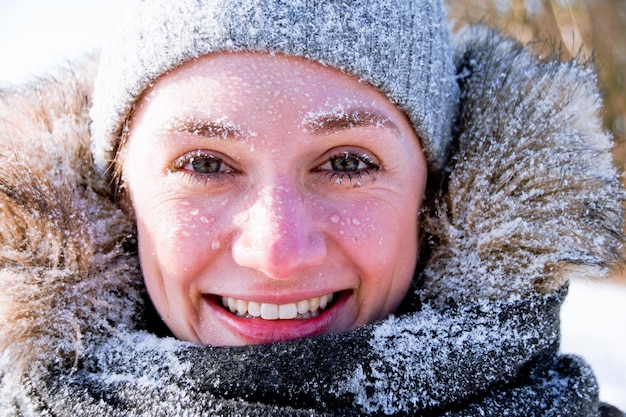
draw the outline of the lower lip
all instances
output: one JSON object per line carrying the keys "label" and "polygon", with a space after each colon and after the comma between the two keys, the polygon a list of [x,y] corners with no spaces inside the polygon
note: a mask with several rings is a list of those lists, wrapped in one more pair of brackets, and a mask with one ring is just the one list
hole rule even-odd
{"label": "lower lip", "polygon": [[259,344],[280,342],[323,335],[332,332],[333,324],[346,304],[349,294],[343,292],[336,295],[337,299],[329,308],[321,312],[317,317],[308,319],[266,320],[259,318],[243,318],[229,312],[223,308],[215,296],[207,296],[203,299],[215,313],[216,317],[229,328],[247,344]]}

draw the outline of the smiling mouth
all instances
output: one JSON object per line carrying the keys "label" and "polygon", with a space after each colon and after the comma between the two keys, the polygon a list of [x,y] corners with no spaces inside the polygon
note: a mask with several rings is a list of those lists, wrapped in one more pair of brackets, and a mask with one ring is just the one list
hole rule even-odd
{"label": "smiling mouth", "polygon": [[260,318],[266,320],[310,319],[318,316],[326,309],[331,306],[334,299],[336,299],[335,294],[332,293],[292,303],[284,304],[261,303],[252,301],[247,301],[224,296],[221,299],[222,306],[239,317],[246,318]]}

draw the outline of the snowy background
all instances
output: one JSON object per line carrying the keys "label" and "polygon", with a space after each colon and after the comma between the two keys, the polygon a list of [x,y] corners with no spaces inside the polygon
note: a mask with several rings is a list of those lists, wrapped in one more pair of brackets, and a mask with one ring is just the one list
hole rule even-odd
{"label": "snowy background", "polygon": [[[0,0],[0,86],[23,81],[46,71],[50,66],[63,65],[83,53],[96,49],[100,42],[107,20],[111,18],[111,3],[103,0]],[[603,281],[579,281],[572,284],[570,293],[562,312],[562,352],[575,353],[585,357],[593,368],[599,380],[602,399],[626,411],[626,284]]]}

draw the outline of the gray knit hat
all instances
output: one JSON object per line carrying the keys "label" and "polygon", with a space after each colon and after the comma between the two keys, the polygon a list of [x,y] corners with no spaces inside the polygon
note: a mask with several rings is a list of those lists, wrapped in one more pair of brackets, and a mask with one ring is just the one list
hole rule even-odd
{"label": "gray knit hat", "polygon": [[438,170],[445,165],[451,137],[451,128],[458,96],[444,6],[441,0],[331,0],[321,1],[299,0],[132,0],[121,3],[123,8],[120,18],[104,46],[94,92],[92,111],[92,150],[97,168],[103,173],[107,171],[118,147],[121,130],[139,96],[161,75],[187,61],[209,53],[224,51],[259,51],[276,52],[307,58],[352,74],[376,87],[407,113],[421,139],[431,170]]}

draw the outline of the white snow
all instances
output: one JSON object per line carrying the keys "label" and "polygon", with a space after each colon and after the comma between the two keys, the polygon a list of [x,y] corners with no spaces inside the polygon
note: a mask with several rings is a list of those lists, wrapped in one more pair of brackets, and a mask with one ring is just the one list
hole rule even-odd
{"label": "white snow", "polygon": [[571,284],[569,293],[561,313],[562,325],[562,341],[561,350],[565,353],[574,353],[585,358],[594,370],[600,386],[600,399],[626,411],[626,285],[608,281],[574,280]]}

